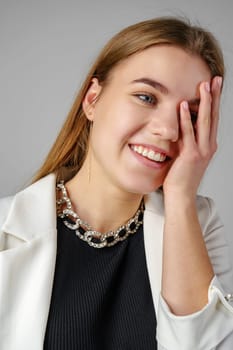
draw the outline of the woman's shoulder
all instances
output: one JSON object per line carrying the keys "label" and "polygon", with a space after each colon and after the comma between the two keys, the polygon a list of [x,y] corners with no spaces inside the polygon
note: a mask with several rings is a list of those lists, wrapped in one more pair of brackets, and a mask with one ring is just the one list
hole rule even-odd
{"label": "woman's shoulder", "polygon": [[21,206],[26,203],[30,203],[32,206],[32,200],[36,204],[38,201],[41,202],[46,199],[50,196],[55,193],[55,184],[56,180],[54,174],[49,174],[47,176],[28,186],[24,189],[11,196],[0,198],[0,228],[2,223],[2,222],[6,217],[10,211],[13,206],[17,205],[17,207]]}
{"label": "woman's shoulder", "polygon": [[6,220],[7,222],[10,217],[12,222],[20,219],[21,222],[28,220],[32,217],[38,222],[38,217],[46,217],[46,214],[51,213],[51,211],[54,211],[55,203],[55,198],[56,178],[54,174],[50,174],[45,177],[30,185],[24,189],[16,193],[15,195],[3,198],[0,199],[0,231]]}
{"label": "woman's shoulder", "polygon": [[6,218],[8,214],[12,203],[14,198],[14,196],[7,196],[9,197],[0,198],[0,227],[1,229],[2,225]]}
{"label": "woman's shoulder", "polygon": [[[202,195],[198,194],[196,197],[196,203],[197,211],[199,218],[200,221],[204,223],[205,222],[218,218],[220,221],[216,205],[213,199],[209,197]],[[164,214],[164,195],[162,189],[160,189],[156,191],[149,194],[145,196],[145,205],[147,210],[156,212],[162,215]],[[176,205],[175,201],[174,203],[174,207]]]}
{"label": "woman's shoulder", "polygon": [[201,195],[197,195],[196,200],[197,211],[198,215],[199,221],[203,230],[204,235],[213,231],[214,230],[218,230],[223,228],[223,223],[220,217],[217,206],[214,200],[210,197]]}
{"label": "woman's shoulder", "polygon": [[0,199],[0,208],[4,210],[4,208],[9,207],[10,203],[11,204],[14,197],[15,196],[9,196],[1,198]]}

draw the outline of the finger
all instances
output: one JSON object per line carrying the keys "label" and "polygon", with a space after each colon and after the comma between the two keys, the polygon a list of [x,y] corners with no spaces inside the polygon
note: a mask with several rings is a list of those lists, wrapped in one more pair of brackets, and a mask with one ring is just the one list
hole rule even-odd
{"label": "finger", "polygon": [[211,88],[212,96],[212,111],[211,122],[210,139],[210,143],[212,147],[216,147],[217,141],[217,135],[219,120],[220,99],[221,95],[222,79],[222,78],[223,77],[215,77],[212,82]]}
{"label": "finger", "polygon": [[193,148],[194,147],[196,143],[194,131],[188,104],[187,101],[183,101],[180,106],[180,125],[182,137],[183,146],[188,148],[189,149]]}
{"label": "finger", "polygon": [[211,103],[212,99],[210,91],[210,86],[209,82],[203,82],[200,86],[200,102],[198,114],[198,117],[196,125],[196,136],[198,145],[200,150],[204,153],[208,152],[209,148],[210,139],[211,117]]}

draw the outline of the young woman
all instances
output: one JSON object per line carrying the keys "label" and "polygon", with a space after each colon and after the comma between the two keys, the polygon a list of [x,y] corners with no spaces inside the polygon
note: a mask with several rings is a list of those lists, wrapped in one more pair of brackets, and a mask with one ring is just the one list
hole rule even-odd
{"label": "young woman", "polygon": [[93,65],[54,145],[33,184],[12,198],[3,199],[0,203],[0,277],[0,346],[1,350],[41,350],[112,349],[225,350],[233,348],[232,271],[221,223],[212,200],[197,195],[198,186],[216,149],[220,97],[224,73],[224,65],[221,51],[215,39],[209,32],[174,18],[160,18],[146,21],[128,27],[111,39]]}

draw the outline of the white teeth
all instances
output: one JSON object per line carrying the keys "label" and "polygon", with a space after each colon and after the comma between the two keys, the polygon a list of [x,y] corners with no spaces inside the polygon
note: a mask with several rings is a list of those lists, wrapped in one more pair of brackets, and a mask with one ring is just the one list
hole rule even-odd
{"label": "white teeth", "polygon": [[148,155],[148,150],[147,149],[143,149],[142,154],[143,156],[147,157]]}
{"label": "white teeth", "polygon": [[153,151],[143,147],[144,146],[138,146],[132,145],[131,147],[133,151],[134,151],[149,159],[154,161],[161,162],[165,161],[166,157],[166,155],[156,152]]}
{"label": "white teeth", "polygon": [[142,153],[143,149],[143,147],[141,146],[138,147],[138,152],[141,153]]}
{"label": "white teeth", "polygon": [[155,156],[154,151],[150,150],[148,153],[147,157],[152,160],[155,160],[154,157]]}

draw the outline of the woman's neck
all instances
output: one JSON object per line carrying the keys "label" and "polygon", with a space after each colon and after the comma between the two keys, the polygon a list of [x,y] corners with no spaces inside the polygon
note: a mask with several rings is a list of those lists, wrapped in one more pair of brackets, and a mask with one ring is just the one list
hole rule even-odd
{"label": "woman's neck", "polygon": [[126,223],[136,212],[142,199],[142,195],[138,194],[128,193],[112,185],[107,185],[96,179],[89,180],[86,172],[81,169],[76,176],[67,183],[66,186],[70,200],[71,200],[74,212],[77,212],[81,219],[87,222],[93,229],[103,233],[108,231],[117,229],[120,226]]}

